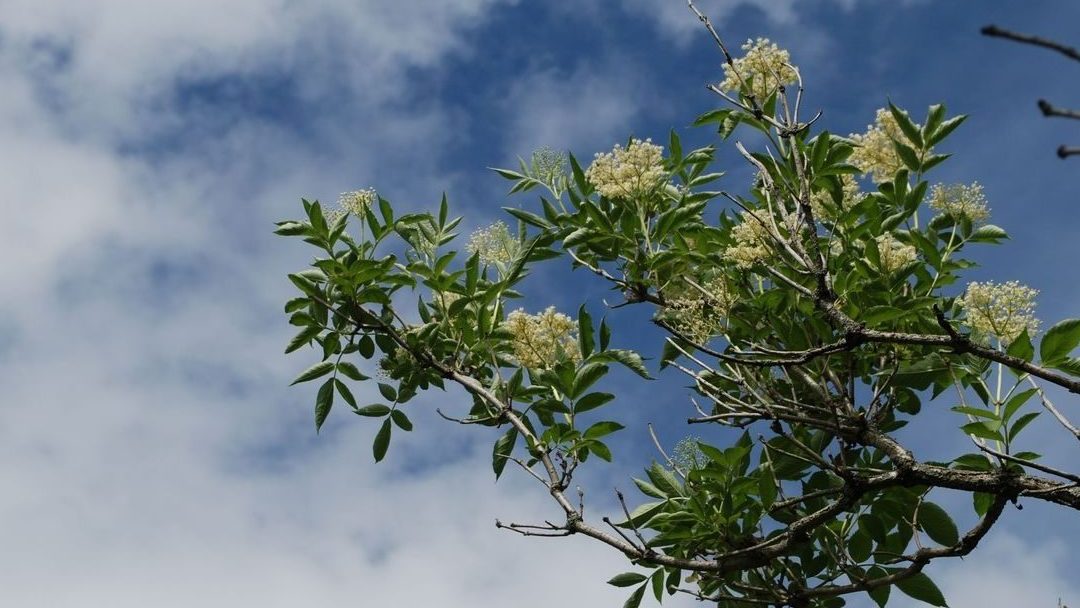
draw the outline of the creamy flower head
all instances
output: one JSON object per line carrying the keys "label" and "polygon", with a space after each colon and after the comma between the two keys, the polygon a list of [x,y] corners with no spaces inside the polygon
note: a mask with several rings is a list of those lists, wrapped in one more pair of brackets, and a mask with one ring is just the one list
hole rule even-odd
{"label": "creamy flower head", "polygon": [[880,183],[892,180],[896,172],[905,167],[895,149],[893,141],[904,141],[904,135],[889,109],[877,109],[875,124],[869,126],[865,134],[851,134],[850,137],[857,145],[848,160],[863,172],[871,175],[874,182]]}
{"label": "creamy flower head", "polygon": [[530,315],[519,309],[510,313],[504,326],[512,335],[512,344],[514,356],[522,366],[534,369],[550,369],[561,360],[568,359],[575,362],[580,361],[581,357],[575,321],[566,315],[557,312],[553,306],[536,315]]}
{"label": "creamy flower head", "polygon": [[[831,210],[835,203],[832,195],[828,190],[822,189],[811,194],[809,201],[816,220],[827,219],[833,215]],[[856,203],[862,196],[858,182],[852,174],[844,174],[840,176],[841,186],[841,200],[844,208],[848,208]]]}
{"label": "creamy flower head", "polygon": [[875,241],[878,249],[880,266],[881,270],[886,273],[892,273],[915,261],[917,257],[917,251],[915,247],[901,242],[889,233],[876,237]]}
{"label": "creamy flower head", "polygon": [[966,218],[975,224],[984,221],[990,216],[982,186],[977,181],[969,185],[959,184],[946,185],[938,184],[931,189],[929,207],[943,215],[958,219]]}
{"label": "creamy flower head", "polygon": [[511,235],[506,224],[501,221],[497,221],[487,227],[476,230],[471,235],[466,248],[469,254],[478,254],[481,262],[485,264],[509,264],[516,256],[520,247],[520,242]]}
{"label": "creamy flower head", "polygon": [[1001,342],[1006,343],[1013,341],[1026,329],[1030,336],[1038,331],[1039,322],[1034,315],[1035,301],[1038,291],[1014,281],[1001,284],[990,282],[971,282],[960,302],[967,315],[967,324],[977,333],[997,337]]}
{"label": "creamy flower head", "polygon": [[633,199],[652,193],[666,178],[662,157],[663,147],[651,143],[651,139],[633,139],[626,149],[617,144],[610,153],[597,153],[593,161],[585,173],[587,179],[604,197],[612,199]]}
{"label": "creamy flower head", "polygon": [[699,289],[691,284],[677,290],[674,295],[669,296],[662,317],[678,331],[699,344],[703,344],[724,331],[724,323],[737,301],[737,295],[722,277],[717,277],[704,282]]}
{"label": "creamy flower head", "polygon": [[767,228],[763,222],[764,218],[759,219],[760,215],[756,216],[747,211],[743,211],[740,215],[740,222],[732,228],[731,233],[735,245],[727,247],[723,256],[734,263],[738,268],[747,269],[768,257],[771,251],[768,244],[771,237]]}
{"label": "creamy flower head", "polygon": [[746,52],[744,56],[733,60],[734,66],[727,64],[723,65],[725,77],[718,87],[722,90],[732,92],[740,90],[744,83],[749,85],[749,91],[757,100],[763,101],[781,86],[797,83],[797,71],[791,66],[789,52],[779,47],[766,38],[759,38],[755,40],[748,40],[741,48]]}
{"label": "creamy flower head", "polygon": [[369,208],[378,200],[378,196],[374,188],[370,188],[341,193],[338,200],[339,206],[345,211],[354,215],[363,216],[368,208]]}

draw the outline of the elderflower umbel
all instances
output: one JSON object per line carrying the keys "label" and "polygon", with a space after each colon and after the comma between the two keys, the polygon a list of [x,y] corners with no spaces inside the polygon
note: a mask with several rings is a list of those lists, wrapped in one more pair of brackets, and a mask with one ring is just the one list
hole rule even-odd
{"label": "elderflower umbel", "polygon": [[734,263],[738,268],[747,269],[769,256],[770,252],[768,244],[770,236],[766,226],[759,219],[749,212],[743,211],[740,216],[741,221],[732,228],[731,235],[736,244],[727,248],[724,253],[724,257]]}
{"label": "elderflower umbel", "polygon": [[967,314],[967,323],[976,333],[995,336],[1003,343],[1011,342],[1026,329],[1029,335],[1033,334],[1038,330],[1039,322],[1034,315],[1035,299],[1038,291],[1014,281],[1010,281],[1002,284],[971,282],[960,302]]}
{"label": "elderflower umbel", "polygon": [[550,369],[563,358],[580,362],[581,356],[575,322],[567,315],[557,312],[553,306],[536,315],[530,315],[519,309],[510,313],[506,321],[506,328],[512,335],[512,344],[514,356],[521,365],[535,369]]}
{"label": "elderflower umbel", "polygon": [[374,188],[368,188],[359,190],[341,193],[338,200],[339,206],[346,212],[362,217],[367,209],[378,200],[377,194]]}
{"label": "elderflower umbel", "polygon": [[695,342],[705,344],[709,339],[723,331],[724,319],[729,316],[731,308],[736,304],[736,295],[722,278],[717,277],[704,282],[701,291],[692,286],[669,298],[663,315],[673,328]]}
{"label": "elderflower umbel", "polygon": [[[811,194],[809,201],[816,220],[827,219],[832,216],[831,209],[835,204],[832,194],[827,189],[821,189]],[[858,183],[854,176],[850,174],[844,174],[840,177],[841,185],[841,200],[844,207],[849,207],[857,202],[862,196]]]}
{"label": "elderflower umbel", "polygon": [[895,149],[893,141],[904,141],[904,135],[889,109],[877,109],[875,124],[869,126],[865,134],[851,134],[850,137],[857,145],[848,160],[864,173],[870,174],[875,184],[892,180],[896,172],[905,166]]}
{"label": "elderflower umbel", "polygon": [[478,254],[481,262],[485,264],[508,264],[515,258],[521,243],[511,235],[506,224],[501,221],[497,221],[488,227],[476,230],[471,235],[466,248],[470,254]]}
{"label": "elderflower umbel", "polygon": [[663,146],[653,145],[650,140],[633,139],[626,149],[617,144],[610,153],[597,153],[592,163],[585,172],[586,177],[601,195],[610,199],[631,199],[647,195],[657,188],[666,178],[662,157]]}
{"label": "elderflower umbel", "polygon": [[947,185],[943,184],[938,184],[933,187],[930,194],[929,206],[943,215],[958,219],[966,218],[975,224],[985,220],[990,216],[982,186],[977,181],[970,185],[958,184]]}
{"label": "elderflower umbel", "polygon": [[884,234],[875,238],[879,254],[880,269],[887,274],[898,270],[916,260],[918,252],[914,246],[904,244],[890,234]]}
{"label": "elderflower umbel", "polygon": [[725,91],[738,91],[745,82],[749,87],[748,92],[760,101],[765,99],[781,86],[797,83],[797,75],[795,70],[790,64],[790,53],[765,38],[755,40],[749,40],[741,47],[747,54],[734,60],[732,64],[723,64],[725,78],[718,87]]}

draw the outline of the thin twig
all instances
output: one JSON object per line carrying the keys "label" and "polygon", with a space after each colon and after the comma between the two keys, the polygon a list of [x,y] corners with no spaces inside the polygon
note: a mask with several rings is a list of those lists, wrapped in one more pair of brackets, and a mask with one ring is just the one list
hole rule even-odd
{"label": "thin twig", "polygon": [[1080,61],[1080,51],[1074,48],[1055,41],[1032,35],[1019,33],[1004,29],[994,25],[989,25],[981,28],[981,33],[986,36],[1003,38],[1026,44],[1049,49],[1058,52],[1075,61]]}

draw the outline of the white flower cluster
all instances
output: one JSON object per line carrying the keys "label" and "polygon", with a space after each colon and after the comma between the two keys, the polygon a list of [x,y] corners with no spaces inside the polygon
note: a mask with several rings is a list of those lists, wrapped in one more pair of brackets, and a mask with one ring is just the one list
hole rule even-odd
{"label": "white flower cluster", "polygon": [[763,101],[781,86],[797,83],[797,74],[795,69],[790,63],[790,53],[764,37],[756,40],[748,40],[741,48],[746,52],[744,56],[734,60],[733,65],[723,64],[725,79],[718,85],[721,90],[732,92],[740,90],[744,84],[748,85],[747,92],[751,94],[759,101]]}
{"label": "white flower cluster", "polygon": [[879,183],[891,181],[898,170],[905,167],[895,149],[893,141],[904,141],[904,135],[889,109],[877,109],[875,124],[869,126],[865,134],[851,134],[850,137],[857,145],[848,160],[863,172],[871,175],[874,182]]}
{"label": "white flower cluster", "polygon": [[917,251],[915,247],[901,242],[892,235],[887,233],[877,237],[875,240],[879,254],[880,269],[886,273],[892,273],[915,261],[917,257]]}
{"label": "white flower cluster", "polygon": [[736,244],[727,248],[724,253],[724,257],[734,263],[738,268],[747,269],[768,257],[770,253],[769,241],[770,237],[768,229],[759,218],[747,211],[743,211],[740,215],[740,222],[732,228],[731,235]]}
{"label": "white flower cluster", "polygon": [[1038,291],[1014,281],[1010,281],[1002,284],[973,282],[969,284],[961,302],[967,316],[967,324],[977,333],[997,337],[1002,343],[1010,343],[1026,329],[1030,336],[1038,330],[1039,322],[1034,315],[1035,301]]}
{"label": "white flower cluster", "polygon": [[601,195],[610,199],[632,199],[644,196],[652,192],[666,179],[662,157],[663,147],[652,144],[650,139],[643,140],[633,139],[625,149],[620,145],[616,145],[610,153],[597,153],[593,161],[586,171],[585,176]]}
{"label": "white flower cluster", "polygon": [[664,317],[675,329],[698,344],[704,344],[724,330],[724,321],[736,303],[737,295],[722,278],[717,277],[704,282],[702,290],[689,286],[667,300]]}
{"label": "white flower cluster", "polygon": [[520,242],[511,235],[506,224],[501,221],[497,221],[487,227],[476,230],[471,235],[466,248],[469,254],[478,254],[481,262],[485,264],[509,264],[516,256],[520,247]]}
{"label": "white flower cluster", "polygon": [[359,190],[347,192],[340,194],[338,201],[339,206],[346,212],[362,217],[367,209],[371,207],[379,198],[374,188],[368,188]]}
{"label": "white flower cluster", "polygon": [[929,203],[930,207],[941,214],[956,219],[967,219],[974,223],[985,221],[990,215],[982,185],[975,181],[972,185],[956,184],[948,185],[938,184],[933,187],[930,194]]}
{"label": "white flower cluster", "polygon": [[[816,220],[828,219],[833,215],[831,210],[835,203],[831,193],[827,190],[821,189],[811,194],[809,201]],[[845,208],[852,206],[862,197],[858,182],[852,174],[844,174],[840,177],[841,183],[841,201]]]}
{"label": "white flower cluster", "polygon": [[530,315],[519,309],[510,313],[504,326],[512,335],[512,344],[514,356],[522,366],[534,369],[549,369],[564,358],[577,362],[581,359],[576,326],[573,320],[565,314],[558,313],[553,306],[536,315]]}

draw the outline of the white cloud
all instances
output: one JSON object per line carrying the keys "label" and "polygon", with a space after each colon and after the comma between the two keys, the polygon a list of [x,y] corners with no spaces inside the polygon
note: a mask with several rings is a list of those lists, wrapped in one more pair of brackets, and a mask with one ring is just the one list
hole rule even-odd
{"label": "white cloud", "polygon": [[584,62],[568,73],[553,67],[533,69],[512,84],[502,105],[509,126],[504,141],[508,142],[508,154],[521,156],[527,159],[531,151],[542,146],[575,151],[579,154],[592,150],[606,149],[626,136],[633,128],[633,117],[649,103],[651,95],[630,66],[612,60],[595,64]]}
{"label": "white cloud", "polygon": [[[413,437],[398,437],[388,466],[370,466],[371,427],[337,413],[320,438],[313,436],[308,392],[283,387],[301,361],[279,356],[287,334],[278,309],[288,290],[283,271],[305,263],[297,250],[268,235],[271,220],[294,212],[295,197],[313,187],[330,196],[447,137],[438,130],[453,113],[434,102],[398,109],[399,101],[416,93],[403,75],[410,67],[435,65],[450,53],[469,51],[463,32],[482,21],[497,2],[418,3],[168,2],[13,2],[0,5],[3,45],[0,49],[0,160],[7,170],[0,192],[6,211],[0,234],[5,323],[0,414],[0,534],[6,550],[0,560],[0,588],[7,603],[55,606],[271,606],[366,604],[397,606],[548,606],[568,598],[583,605],[618,605],[626,593],[602,584],[607,576],[627,567],[619,556],[580,539],[551,543],[514,537],[493,527],[494,517],[532,521],[551,516],[543,494],[520,479],[493,486],[482,445],[451,461],[410,472],[401,466]],[[314,122],[316,142],[258,115],[239,114],[211,133],[205,110],[185,106],[177,84],[256,76],[273,67],[303,81],[296,89],[319,99],[335,93],[357,123]],[[414,160],[409,167],[429,178],[401,186],[401,192],[425,193],[440,176],[435,156]],[[452,431],[425,438],[424,451],[460,454],[462,439]]]}

